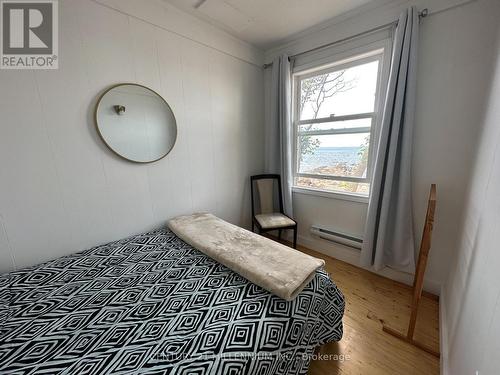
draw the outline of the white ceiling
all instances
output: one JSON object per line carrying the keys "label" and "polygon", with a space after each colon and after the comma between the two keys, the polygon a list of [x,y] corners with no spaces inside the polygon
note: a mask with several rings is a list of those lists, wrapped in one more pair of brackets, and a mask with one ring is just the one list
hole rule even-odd
{"label": "white ceiling", "polygon": [[163,0],[199,18],[209,22],[223,29],[238,38],[248,42],[264,50],[274,47],[286,39],[311,27],[352,10],[374,0]]}

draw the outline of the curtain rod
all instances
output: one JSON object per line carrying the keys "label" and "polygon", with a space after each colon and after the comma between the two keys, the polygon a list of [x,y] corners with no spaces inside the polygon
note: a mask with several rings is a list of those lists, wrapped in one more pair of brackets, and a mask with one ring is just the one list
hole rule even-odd
{"label": "curtain rod", "polygon": [[[395,21],[379,26],[373,28],[351,36],[329,43],[320,46],[298,53],[294,55],[289,56],[289,60],[293,59],[299,56],[329,47],[363,36],[369,34],[388,28],[394,25],[397,25],[398,21],[396,19]],[[418,13],[419,19],[425,18],[429,13],[427,7]],[[273,62],[263,64],[263,68],[266,69],[272,66]]]}

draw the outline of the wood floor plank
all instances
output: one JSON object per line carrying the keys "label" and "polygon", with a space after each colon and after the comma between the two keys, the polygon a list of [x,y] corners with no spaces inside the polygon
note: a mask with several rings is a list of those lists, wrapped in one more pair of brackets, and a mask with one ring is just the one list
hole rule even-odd
{"label": "wood floor plank", "polygon": [[[346,308],[344,319],[344,337],[339,343],[332,343],[322,346],[318,353],[318,358],[311,363],[309,375],[355,374],[384,375],[398,374],[423,374],[428,375],[439,374],[439,359],[382,331],[382,322],[387,322],[393,328],[405,334],[410,314],[411,289],[407,286],[303,247],[298,247],[301,251],[326,260],[326,269],[345,296]],[[435,297],[424,295],[421,301],[415,334],[415,339],[439,351],[439,303]]]}

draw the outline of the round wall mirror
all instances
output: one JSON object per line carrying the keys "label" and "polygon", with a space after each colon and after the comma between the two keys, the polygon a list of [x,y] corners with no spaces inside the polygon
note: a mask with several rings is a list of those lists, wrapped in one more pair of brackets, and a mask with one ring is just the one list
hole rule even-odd
{"label": "round wall mirror", "polygon": [[169,105],[161,96],[149,88],[136,84],[125,83],[113,86],[104,92],[96,105],[95,117],[98,133],[106,145],[116,154],[130,161],[141,163],[147,163],[156,161],[166,156],[174,146],[177,135],[177,129],[175,117]]}

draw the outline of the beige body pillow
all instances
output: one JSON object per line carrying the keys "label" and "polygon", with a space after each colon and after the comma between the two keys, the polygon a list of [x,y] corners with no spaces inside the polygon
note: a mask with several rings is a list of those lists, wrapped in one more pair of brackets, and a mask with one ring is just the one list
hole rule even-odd
{"label": "beige body pillow", "polygon": [[220,263],[257,285],[286,300],[293,300],[313,278],[317,269],[324,266],[324,260],[313,257],[229,223],[210,214],[203,213],[176,217],[168,222],[168,227],[181,239]]}

